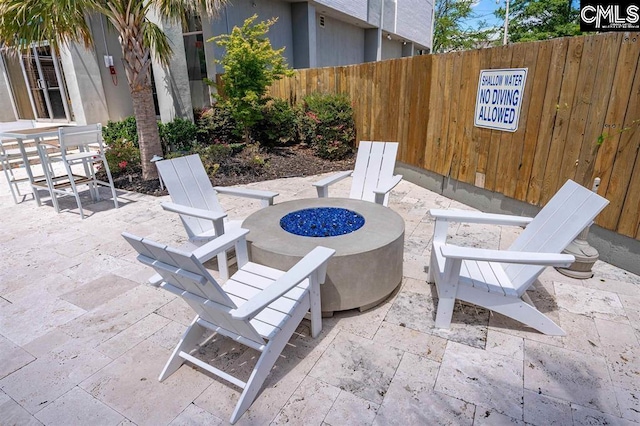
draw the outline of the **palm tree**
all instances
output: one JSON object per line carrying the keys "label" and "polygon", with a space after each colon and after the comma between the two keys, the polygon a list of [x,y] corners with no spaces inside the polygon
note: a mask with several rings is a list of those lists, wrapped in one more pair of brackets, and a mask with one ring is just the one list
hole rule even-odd
{"label": "palm tree", "polygon": [[148,13],[155,9],[158,16],[176,24],[184,19],[187,13],[202,11],[209,17],[215,16],[228,0],[5,0],[0,0],[0,41],[20,52],[34,43],[48,42],[56,51],[59,45],[77,41],[89,48],[93,42],[87,19],[87,14],[96,13],[105,16],[118,34],[122,49],[123,61],[131,94],[134,114],[136,118],[144,180],[157,178],[157,171],[150,161],[154,155],[162,155],[162,151],[155,114],[150,76],[151,57],[166,66],[172,53],[168,39],[159,27],[148,19]]}

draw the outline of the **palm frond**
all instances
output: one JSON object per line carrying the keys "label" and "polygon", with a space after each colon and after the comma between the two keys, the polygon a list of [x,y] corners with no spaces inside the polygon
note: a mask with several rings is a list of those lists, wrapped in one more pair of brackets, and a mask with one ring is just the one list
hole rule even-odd
{"label": "palm frond", "polygon": [[6,45],[21,49],[27,47],[33,43],[39,43],[47,41],[55,47],[58,43],[79,42],[88,47],[92,44],[92,37],[84,13],[92,11],[90,1],[80,0],[1,0],[0,5],[0,38]]}
{"label": "palm frond", "polygon": [[169,41],[162,29],[155,24],[147,21],[143,27],[143,33],[144,45],[150,48],[154,58],[163,65],[168,65],[169,60],[173,52]]}

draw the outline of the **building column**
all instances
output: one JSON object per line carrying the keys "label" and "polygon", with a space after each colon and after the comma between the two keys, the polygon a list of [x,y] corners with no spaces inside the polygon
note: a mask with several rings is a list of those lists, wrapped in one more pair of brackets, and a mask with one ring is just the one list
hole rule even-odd
{"label": "building column", "polygon": [[292,48],[293,52],[293,68],[299,69],[304,68],[313,68],[317,66],[317,58],[316,49],[317,45],[316,34],[316,9],[314,5],[304,2],[302,3],[292,3],[291,5],[293,44]]}
{"label": "building column", "polygon": [[402,57],[409,57],[414,55],[414,43],[412,42],[404,42],[402,48]]}
{"label": "building column", "polygon": [[0,54],[0,73],[2,73],[2,77],[0,77],[0,99],[5,99],[5,102],[0,102],[0,122],[17,120],[19,117],[16,109],[11,91],[10,83],[5,63],[5,62]]}
{"label": "building column", "polygon": [[76,43],[60,46],[60,61],[65,79],[72,112],[76,123],[80,125],[99,123],[106,123],[109,119],[109,115],[105,92],[102,83],[100,68],[95,51],[87,49]]}
{"label": "building column", "polygon": [[365,29],[364,50],[364,62],[371,62],[380,61],[382,58],[382,30],[379,28],[374,28],[370,29]]}
{"label": "building column", "polygon": [[161,122],[169,122],[178,117],[193,120],[193,112],[188,73],[181,24],[172,24],[160,19],[153,7],[148,14],[149,20],[159,26],[169,40],[173,51],[168,66],[163,66],[154,61],[152,65],[161,118]]}

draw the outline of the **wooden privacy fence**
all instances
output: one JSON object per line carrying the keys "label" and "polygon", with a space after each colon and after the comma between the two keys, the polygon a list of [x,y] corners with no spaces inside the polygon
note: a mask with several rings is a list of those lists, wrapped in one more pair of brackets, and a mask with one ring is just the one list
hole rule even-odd
{"label": "wooden privacy fence", "polygon": [[[400,141],[399,161],[539,206],[543,205],[568,178],[590,187],[594,177],[599,176],[602,180],[599,191],[611,204],[598,216],[597,223],[605,228],[640,240],[640,62],[640,33],[609,33],[599,35],[566,38],[455,53],[420,56],[351,66],[298,70],[294,77],[278,81],[270,89],[270,95],[296,102],[312,92],[348,93],[353,103],[358,140]],[[518,128],[514,133],[474,127],[475,106],[480,69],[529,68]]]}

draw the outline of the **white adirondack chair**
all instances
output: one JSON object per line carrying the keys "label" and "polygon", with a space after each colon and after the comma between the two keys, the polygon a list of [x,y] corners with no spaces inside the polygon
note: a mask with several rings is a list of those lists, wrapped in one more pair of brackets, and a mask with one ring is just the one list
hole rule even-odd
{"label": "white adirondack chair", "polygon": [[338,173],[313,184],[317,188],[318,198],[329,197],[329,185],[353,175],[353,179],[349,198],[375,202],[382,205],[387,206],[389,193],[402,179],[402,175],[393,175],[398,147],[398,142],[379,142],[361,141],[359,145],[354,170]]}
{"label": "white adirondack chair", "polygon": [[[230,229],[240,228],[241,221],[224,221],[227,216],[218,200],[217,193],[221,193],[261,200],[262,208],[273,204],[273,199],[279,194],[275,192],[237,188],[212,187],[211,183],[199,156],[195,154],[172,159],[155,162],[159,173],[172,199],[172,203],[166,202],[161,204],[163,209],[180,214],[181,219],[191,243],[197,246],[201,245],[223,234]],[[223,280],[228,278],[228,262],[226,253],[222,252],[217,255],[220,275]]]}
{"label": "white adirondack chair", "polygon": [[[126,233],[121,234],[139,253],[138,260],[154,269],[158,274],[149,282],[183,298],[197,314],[174,350],[159,377],[160,382],[175,372],[186,360],[195,365],[243,389],[242,393],[230,419],[233,425],[251,405],[280,354],[303,318],[310,311],[312,337],[317,337],[322,328],[320,293],[319,285],[325,281],[327,262],[335,251],[324,247],[316,247],[288,271],[284,272],[248,261],[246,239],[247,230],[238,229],[229,232],[190,253],[178,250]],[[237,342],[262,352],[247,382],[216,368],[190,354],[196,350],[206,330],[232,338]],[[239,270],[221,287],[203,266],[200,259],[235,246]]]}
{"label": "white adirondack chair", "polygon": [[[435,282],[439,298],[435,324],[437,328],[449,328],[456,299],[478,305],[512,318],[545,334],[554,335],[565,335],[564,331],[550,319],[537,310],[525,292],[535,281],[546,266],[568,266],[575,260],[573,255],[560,254],[578,234],[587,226],[608,203],[606,199],[570,180],[563,186],[534,218],[464,211],[430,210],[430,215],[436,219],[429,271],[428,282]],[[458,222],[522,226],[527,226],[507,251],[462,247],[446,244],[447,230],[449,222]]]}

